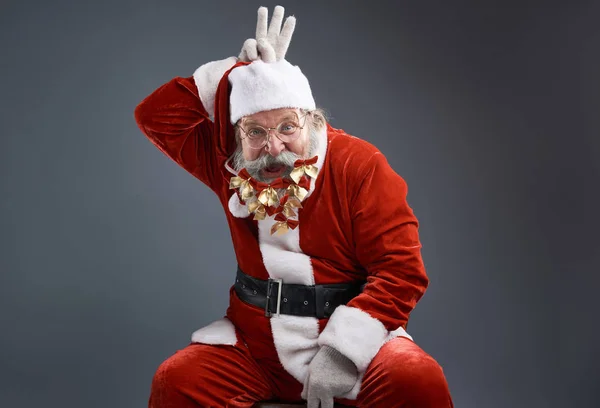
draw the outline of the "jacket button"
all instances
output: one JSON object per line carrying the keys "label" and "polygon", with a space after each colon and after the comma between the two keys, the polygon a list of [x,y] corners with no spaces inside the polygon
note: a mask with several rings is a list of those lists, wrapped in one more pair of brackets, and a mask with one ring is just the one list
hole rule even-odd
{"label": "jacket button", "polygon": [[303,305],[308,305],[308,301],[305,300],[303,303],[305,304]]}
{"label": "jacket button", "polygon": [[325,306],[328,307],[329,306],[329,302],[325,302]]}

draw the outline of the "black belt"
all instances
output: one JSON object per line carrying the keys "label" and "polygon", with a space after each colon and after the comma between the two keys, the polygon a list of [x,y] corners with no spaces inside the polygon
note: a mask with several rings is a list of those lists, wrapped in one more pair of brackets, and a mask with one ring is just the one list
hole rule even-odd
{"label": "black belt", "polygon": [[364,282],[356,282],[344,284],[330,284],[312,285],[290,284],[284,283],[279,279],[273,279],[263,280],[254,278],[246,274],[238,267],[234,288],[238,296],[242,301],[261,308],[265,310],[265,316],[269,317],[278,314],[315,317],[320,319],[329,318],[337,306],[345,304],[361,292]]}

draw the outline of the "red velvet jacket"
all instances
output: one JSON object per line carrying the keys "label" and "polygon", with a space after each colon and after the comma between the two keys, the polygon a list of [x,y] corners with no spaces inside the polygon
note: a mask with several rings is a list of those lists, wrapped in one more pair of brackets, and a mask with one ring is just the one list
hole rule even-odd
{"label": "red velvet jacket", "polygon": [[[396,336],[410,337],[404,330],[410,313],[425,292],[428,282],[421,256],[417,220],[407,202],[407,184],[389,165],[383,154],[367,142],[328,126],[322,133],[317,156],[318,175],[311,183],[308,195],[298,216],[299,226],[280,237],[269,233],[274,217],[255,222],[228,183],[235,173],[226,163],[235,148],[233,129],[228,120],[228,71],[220,82],[216,96],[214,122],[202,105],[194,77],[173,79],[156,90],[136,107],[135,117],[140,129],[157,148],[205,184],[217,195],[226,213],[237,261],[244,272],[257,278],[282,278],[284,282],[307,284],[337,283],[363,279],[367,281],[364,291],[345,306],[338,307],[330,319],[289,316],[264,317],[264,311],[241,302],[232,289],[226,317],[196,331],[191,339],[196,342],[214,344],[235,344],[241,336],[259,360],[278,362],[300,382],[304,381],[308,364],[320,346],[325,344],[334,347],[352,360],[363,374],[371,360],[385,342]],[[356,397],[361,381],[347,397]]]}

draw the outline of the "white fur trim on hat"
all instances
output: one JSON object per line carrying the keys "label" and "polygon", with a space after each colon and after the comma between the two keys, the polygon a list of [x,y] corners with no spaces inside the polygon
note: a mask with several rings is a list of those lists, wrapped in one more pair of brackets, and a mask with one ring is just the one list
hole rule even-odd
{"label": "white fur trim on hat", "polygon": [[218,85],[222,77],[227,70],[234,66],[237,61],[236,57],[230,57],[226,59],[207,63],[201,66],[193,72],[193,77],[198,90],[199,96],[203,106],[209,115],[209,120],[214,120],[215,98]]}
{"label": "white fur trim on hat", "polygon": [[251,64],[238,67],[229,73],[229,81],[231,85],[230,106],[230,120],[233,125],[242,117],[259,112],[282,108],[298,108],[312,110],[316,108],[308,80],[303,74],[298,66],[294,66],[285,60],[270,63],[266,63],[261,60],[255,60]]}

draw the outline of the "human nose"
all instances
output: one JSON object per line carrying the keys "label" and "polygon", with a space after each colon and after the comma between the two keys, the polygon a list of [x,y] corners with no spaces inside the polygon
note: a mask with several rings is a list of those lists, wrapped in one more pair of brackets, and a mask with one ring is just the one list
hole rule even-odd
{"label": "human nose", "polygon": [[285,144],[274,134],[272,130],[268,130],[267,143],[265,149],[269,154],[275,157],[279,155],[285,148]]}

